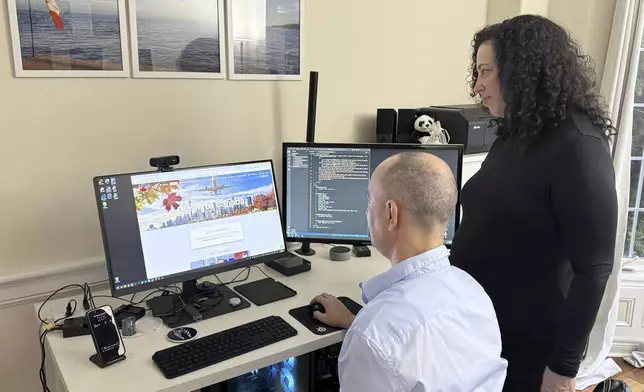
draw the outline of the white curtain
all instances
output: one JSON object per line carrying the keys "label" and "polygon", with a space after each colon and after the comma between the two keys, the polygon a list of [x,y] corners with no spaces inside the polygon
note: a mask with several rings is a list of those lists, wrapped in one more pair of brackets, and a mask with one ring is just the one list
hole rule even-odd
{"label": "white curtain", "polygon": [[633,108],[635,88],[644,22],[644,0],[617,0],[601,89],[614,124],[618,130],[618,136],[612,140],[613,157],[616,179],[619,213],[614,267],[606,289],[594,327],[591,333],[586,357],[581,366],[578,377],[578,387],[584,386],[586,380],[598,375],[600,366],[604,363],[612,345],[617,319],[620,279],[624,245],[626,238],[630,175],[630,159],[632,139]]}

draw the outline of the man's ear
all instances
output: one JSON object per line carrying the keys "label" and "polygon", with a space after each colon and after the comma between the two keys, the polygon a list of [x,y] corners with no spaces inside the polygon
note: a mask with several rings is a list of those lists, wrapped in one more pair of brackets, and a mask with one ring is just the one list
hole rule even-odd
{"label": "man's ear", "polygon": [[391,200],[388,200],[386,206],[386,210],[388,226],[388,230],[391,231],[397,226],[398,222],[398,218],[399,210],[397,205],[395,201]]}

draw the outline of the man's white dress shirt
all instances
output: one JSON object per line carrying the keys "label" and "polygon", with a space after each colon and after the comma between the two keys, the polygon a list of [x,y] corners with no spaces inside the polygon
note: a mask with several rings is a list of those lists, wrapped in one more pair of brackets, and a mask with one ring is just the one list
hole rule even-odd
{"label": "man's white dress shirt", "polygon": [[468,274],[448,263],[449,250],[441,246],[400,263],[361,284],[363,300],[366,305],[358,314],[345,336],[339,359],[339,375],[341,390],[345,392],[400,392],[404,391],[461,392],[501,392],[506,374],[507,362],[501,356],[501,337],[493,305],[482,287]]}

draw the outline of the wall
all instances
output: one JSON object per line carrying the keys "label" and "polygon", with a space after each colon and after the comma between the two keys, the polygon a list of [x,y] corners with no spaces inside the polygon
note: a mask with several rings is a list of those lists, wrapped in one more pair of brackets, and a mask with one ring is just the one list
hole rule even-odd
{"label": "wall", "polygon": [[549,17],[566,28],[579,43],[584,51],[595,61],[598,87],[600,85],[606,58],[606,54],[610,37],[616,0],[568,0],[564,1],[550,1],[548,13]]}
{"label": "wall", "polygon": [[[7,356],[0,361],[2,388],[17,392],[39,390],[37,372],[39,357],[35,332],[24,325],[34,318],[31,303],[43,298],[42,293],[53,289],[45,277],[73,264],[86,263],[103,272],[101,242],[91,184],[93,175],[146,169],[149,156],[178,153],[186,166],[247,159],[274,158],[279,166],[281,140],[303,141],[306,121],[307,82],[244,82],[189,80],[77,79],[14,79],[13,75],[6,2],[0,5],[0,84],[3,98],[0,112],[3,122],[3,158],[8,167],[3,173],[0,201],[4,207],[0,233],[0,317],[3,321],[0,345],[20,354],[20,360]],[[485,23],[486,2],[426,0],[388,1],[384,0],[306,1],[305,22],[305,70],[319,70],[318,141],[373,141],[376,107],[397,107],[468,102],[466,83],[470,41],[474,31]],[[43,279],[15,284],[17,277],[36,271]],[[240,116],[232,114],[241,108],[247,114]],[[83,279],[70,274],[66,281]]]}
{"label": "wall", "polygon": [[521,14],[535,14],[539,15],[548,16],[548,9],[550,0],[521,0]]}
{"label": "wall", "polygon": [[504,20],[520,14],[521,4],[520,0],[488,0],[487,19],[487,24],[492,24],[500,22]]}
{"label": "wall", "polygon": [[578,41],[582,48],[595,62],[599,85],[602,77],[612,23],[616,0],[488,0],[487,23],[496,23],[508,18],[521,14],[537,14],[546,16],[560,24],[570,32],[574,39]]}
{"label": "wall", "polygon": [[549,4],[550,0],[488,0],[488,9],[487,20],[488,24],[497,23],[520,14],[535,14],[547,16],[548,14]]}
{"label": "wall", "polygon": [[[0,230],[0,276],[42,266],[99,255],[102,251],[91,182],[97,174],[144,170],[150,156],[177,153],[186,165],[261,158],[279,158],[280,141],[304,139],[307,82],[241,82],[190,80],[76,79],[13,79],[5,4],[1,7],[0,50],[0,82],[5,100],[1,109],[5,133],[3,157],[12,167],[3,174],[3,182],[12,186],[3,187],[0,197],[5,209]],[[305,21],[305,70],[320,70],[318,141],[365,141],[373,139],[373,116],[378,106],[395,106],[459,103],[468,101],[465,81],[470,41],[474,30],[485,23],[485,2],[454,1],[448,6],[438,0],[417,0],[401,3],[363,0],[347,1],[307,1]],[[438,11],[442,16],[427,24],[427,17]],[[232,113],[242,108],[247,114],[239,117]],[[467,6],[468,13],[459,12],[460,6]],[[412,54],[420,47],[423,54]]]}

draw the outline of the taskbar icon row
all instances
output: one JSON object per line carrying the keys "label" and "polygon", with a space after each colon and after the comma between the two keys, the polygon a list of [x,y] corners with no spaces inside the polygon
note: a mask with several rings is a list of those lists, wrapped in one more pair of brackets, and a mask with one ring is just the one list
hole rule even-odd
{"label": "taskbar icon row", "polygon": [[115,285],[116,290],[119,290],[148,284],[152,283],[156,281],[159,281],[163,279],[163,277],[158,277],[156,278],[148,279],[121,285],[119,284],[120,282],[119,278],[115,278],[116,287]]}

